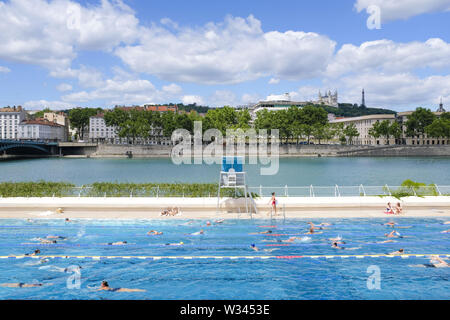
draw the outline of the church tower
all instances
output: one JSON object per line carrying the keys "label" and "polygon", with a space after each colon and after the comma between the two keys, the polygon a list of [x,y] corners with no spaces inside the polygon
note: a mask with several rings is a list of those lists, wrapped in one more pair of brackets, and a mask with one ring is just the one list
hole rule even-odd
{"label": "church tower", "polygon": [[363,88],[362,93],[362,101],[361,106],[364,107],[366,106],[365,101],[365,91]]}
{"label": "church tower", "polygon": [[439,110],[438,108],[437,112],[446,112],[446,111],[443,106],[442,97],[442,95],[440,99]]}

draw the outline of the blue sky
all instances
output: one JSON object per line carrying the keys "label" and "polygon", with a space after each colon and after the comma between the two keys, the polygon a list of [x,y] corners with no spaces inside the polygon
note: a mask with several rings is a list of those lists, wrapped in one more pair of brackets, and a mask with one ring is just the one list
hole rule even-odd
{"label": "blue sky", "polygon": [[[59,109],[81,106],[111,107],[116,104],[133,104],[179,102],[195,102],[214,106],[247,104],[288,92],[293,100],[314,100],[319,90],[338,90],[341,102],[359,103],[361,88],[365,88],[367,105],[375,107],[385,107],[400,111],[422,106],[436,108],[441,96],[446,104],[450,104],[450,18],[450,0],[403,0],[394,2],[387,0],[322,0],[314,1],[280,0],[216,1],[194,0],[186,1],[102,0],[77,1],[71,0],[0,0],[0,105],[23,105],[28,109],[54,108]],[[366,10],[371,4],[379,8],[381,29],[369,29],[366,23],[370,15]]]}

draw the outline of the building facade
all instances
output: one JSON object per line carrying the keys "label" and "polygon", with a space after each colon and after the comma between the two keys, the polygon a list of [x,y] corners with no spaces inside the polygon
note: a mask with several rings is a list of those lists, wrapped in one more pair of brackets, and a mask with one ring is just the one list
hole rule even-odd
{"label": "building facade", "polygon": [[390,138],[387,142],[384,136],[376,139],[369,135],[369,131],[377,121],[381,122],[388,119],[391,123],[396,121],[395,115],[391,114],[381,114],[379,115],[371,115],[358,117],[346,118],[338,118],[329,122],[332,124],[337,124],[342,123],[346,126],[354,124],[359,133],[358,137],[353,138],[353,144],[358,145],[391,145],[396,143],[395,138]]}
{"label": "building facade", "polygon": [[[401,144],[410,145],[446,145],[450,144],[450,139],[446,138],[440,138],[428,137],[426,134],[418,136],[410,137],[406,135],[406,122],[408,121],[408,117],[414,112],[412,111],[408,111],[406,112],[401,112],[397,114],[397,119],[401,126],[403,131],[403,135],[402,139]],[[441,102],[438,112],[433,112],[438,118],[445,110]]]}
{"label": "building facade", "polygon": [[10,140],[14,140],[18,139],[18,135],[19,125],[22,121],[26,119],[26,113],[21,106],[15,107],[0,108],[0,139]]}
{"label": "building facade", "polygon": [[56,141],[61,142],[66,141],[66,130],[65,126],[56,123],[41,119],[36,120],[26,120],[21,122],[18,126],[18,139],[21,140],[51,141]]}
{"label": "building facade", "polygon": [[[120,138],[118,134],[118,128],[111,126],[107,126],[104,118],[104,114],[100,114],[90,118],[89,131],[89,140],[94,143],[121,144],[128,144],[133,143],[126,138]],[[171,137],[164,137],[162,128],[152,128],[149,133],[149,137],[147,139],[137,138],[135,139],[134,143],[140,144],[157,145],[155,144],[170,145],[171,143]]]}
{"label": "building facade", "polygon": [[69,131],[70,125],[68,117],[62,112],[57,113],[53,112],[48,112],[50,113],[44,113],[44,120],[61,125],[65,127],[65,136],[64,141],[67,141],[70,135]]}

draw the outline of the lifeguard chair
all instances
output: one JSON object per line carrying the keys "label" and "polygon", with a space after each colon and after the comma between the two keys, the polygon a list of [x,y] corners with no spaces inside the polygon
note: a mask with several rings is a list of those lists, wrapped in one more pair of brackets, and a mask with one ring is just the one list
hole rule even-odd
{"label": "lifeguard chair", "polygon": [[[251,214],[251,207],[253,207],[255,213],[258,213],[257,209],[252,197],[251,192],[248,192],[248,187],[246,183],[246,172],[243,171],[243,157],[223,157],[221,170],[220,174],[219,183],[217,205],[217,213],[220,209],[220,197],[222,189],[235,189],[235,195],[238,189],[240,189],[244,191],[245,205],[247,214]],[[251,202],[251,206],[247,203],[250,197]]]}

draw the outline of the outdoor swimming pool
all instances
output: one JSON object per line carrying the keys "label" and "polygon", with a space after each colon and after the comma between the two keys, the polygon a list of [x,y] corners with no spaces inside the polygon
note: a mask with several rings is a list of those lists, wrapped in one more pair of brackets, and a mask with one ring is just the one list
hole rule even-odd
{"label": "outdoor swimming pool", "polygon": [[[427,256],[390,257],[366,255],[382,255],[404,248],[406,254],[450,254],[450,235],[441,232],[450,228],[442,218],[415,219],[390,217],[385,219],[315,219],[313,223],[327,222],[333,224],[319,234],[304,235],[308,230],[307,220],[298,219],[282,221],[232,220],[208,227],[205,221],[164,220],[160,221],[107,221],[83,220],[67,223],[60,220],[37,220],[33,222],[22,220],[0,220],[0,283],[43,283],[44,287],[28,288],[12,288],[0,287],[0,299],[252,299],[450,299],[450,268],[431,268],[417,266],[430,263]],[[81,266],[81,289],[68,289],[67,281],[75,273],[63,271],[70,266]],[[107,280],[111,287],[143,289],[147,292],[124,293],[96,291],[102,280]],[[373,273],[366,272],[370,266],[379,267],[381,290],[368,290],[367,280]],[[387,239],[384,235],[393,229],[383,224],[389,221],[395,221],[400,225],[396,230],[404,237],[392,243],[378,243]],[[5,257],[22,255],[41,249],[40,257],[56,255],[70,257],[49,259]],[[67,237],[56,244],[38,244],[37,238],[44,238],[49,235]],[[328,238],[343,237],[345,250],[333,249]],[[292,236],[307,237],[295,242],[280,242]],[[150,229],[165,233],[159,236],[145,235]],[[127,245],[113,247],[106,243],[128,241]],[[204,229],[205,235],[188,235]],[[254,251],[249,247],[254,243],[261,251]],[[271,230],[272,234],[250,234]],[[165,246],[181,242],[185,243],[180,246]],[[271,252],[262,250],[277,249]]]}

